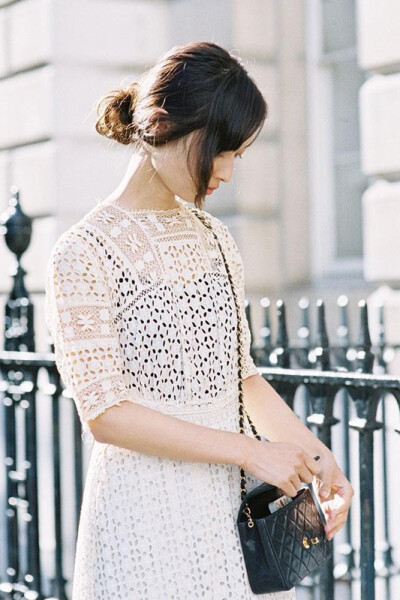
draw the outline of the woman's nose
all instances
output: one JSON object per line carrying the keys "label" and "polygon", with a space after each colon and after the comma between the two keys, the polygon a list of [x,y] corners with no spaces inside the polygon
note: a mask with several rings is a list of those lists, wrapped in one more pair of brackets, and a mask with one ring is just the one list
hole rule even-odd
{"label": "woman's nose", "polygon": [[230,181],[232,177],[233,171],[233,164],[234,166],[233,160],[229,160],[224,161],[224,163],[219,165],[215,173],[214,174],[217,178],[226,183]]}

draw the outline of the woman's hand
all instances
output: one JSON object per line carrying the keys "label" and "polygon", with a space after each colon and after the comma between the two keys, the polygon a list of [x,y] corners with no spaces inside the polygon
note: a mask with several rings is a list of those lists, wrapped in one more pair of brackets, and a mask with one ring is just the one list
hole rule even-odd
{"label": "woman's hand", "polygon": [[315,475],[319,474],[321,469],[320,461],[316,460],[299,446],[291,443],[262,441],[240,434],[246,445],[243,460],[239,466],[260,480],[280,488],[287,496],[294,497],[301,488],[303,483],[311,483]]}
{"label": "woman's hand", "polygon": [[343,527],[347,519],[354,491],[350,483],[339,467],[331,451],[327,447],[321,455],[318,461],[296,444],[281,442],[260,441],[249,436],[242,436],[245,446],[244,457],[239,465],[258,479],[276,486],[289,496],[294,497],[302,486],[302,483],[312,483],[315,475],[317,492],[327,521],[325,529],[329,541]]}
{"label": "woman's hand", "polygon": [[317,489],[323,511],[327,519],[327,523],[325,529],[327,535],[327,539],[331,540],[336,533],[345,525],[354,493],[354,489],[339,467],[332,453],[328,449],[319,460],[321,469],[317,477]]}

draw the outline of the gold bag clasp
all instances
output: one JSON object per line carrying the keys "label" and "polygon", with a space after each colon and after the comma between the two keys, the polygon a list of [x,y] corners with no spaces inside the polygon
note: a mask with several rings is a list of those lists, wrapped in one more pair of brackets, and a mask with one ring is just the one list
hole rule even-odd
{"label": "gold bag clasp", "polygon": [[308,547],[309,549],[311,544],[314,545],[319,543],[320,541],[320,539],[318,537],[308,538],[305,536],[304,535],[302,542],[303,542],[303,546],[308,549]]}

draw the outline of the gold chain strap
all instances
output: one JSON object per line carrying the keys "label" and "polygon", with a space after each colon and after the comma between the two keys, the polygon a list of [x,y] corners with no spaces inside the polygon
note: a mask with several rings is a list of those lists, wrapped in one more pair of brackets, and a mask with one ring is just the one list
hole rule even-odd
{"label": "gold chain strap", "polygon": [[[243,396],[243,387],[242,370],[244,358],[243,355],[242,332],[242,327],[241,312],[238,300],[230,269],[218,238],[210,223],[199,209],[189,206],[188,208],[198,217],[207,228],[211,230],[218,245],[222,256],[231,286],[235,304],[238,324],[237,328],[238,350],[238,379],[239,401],[239,417],[240,433],[245,434],[244,429],[244,412],[245,412],[252,431],[255,437],[260,440],[262,439],[257,432],[256,429],[244,407]],[[246,478],[244,470],[240,466],[241,480],[241,500],[243,500],[246,494]],[[249,507],[247,503],[244,512],[249,517],[248,526],[253,528],[254,524]]]}

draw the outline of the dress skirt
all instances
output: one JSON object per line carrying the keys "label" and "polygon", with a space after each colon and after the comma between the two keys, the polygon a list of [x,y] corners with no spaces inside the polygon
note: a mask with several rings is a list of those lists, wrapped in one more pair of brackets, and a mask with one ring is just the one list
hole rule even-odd
{"label": "dress skirt", "polygon": [[[84,491],[75,559],[72,600],[242,600],[259,599],[294,600],[295,590],[270,594],[254,595],[249,585],[236,523],[240,500],[240,469],[237,465],[190,462],[147,455],[112,445],[95,442],[90,459]],[[171,415],[205,426],[238,432],[238,406],[237,391],[233,390],[215,402],[214,408],[192,414]],[[247,491],[261,482],[247,473]],[[246,420],[245,434],[252,435]]]}

